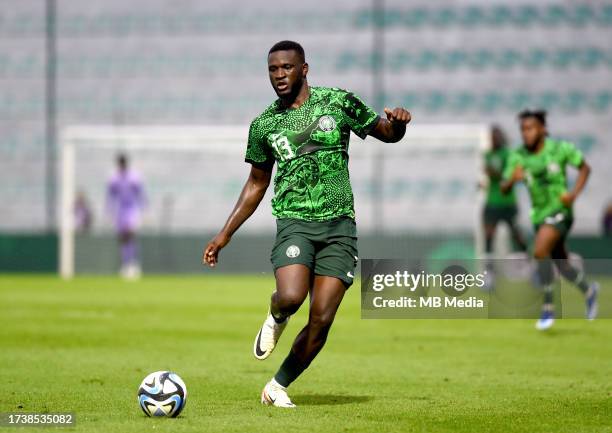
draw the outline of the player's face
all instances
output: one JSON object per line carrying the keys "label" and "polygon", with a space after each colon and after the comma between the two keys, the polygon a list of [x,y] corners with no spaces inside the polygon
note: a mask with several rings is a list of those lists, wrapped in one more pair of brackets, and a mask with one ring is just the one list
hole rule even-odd
{"label": "player's face", "polygon": [[495,149],[499,149],[504,146],[505,142],[505,138],[502,131],[498,128],[493,128],[491,135],[492,144],[492,148]]}
{"label": "player's face", "polygon": [[539,120],[534,117],[527,117],[523,119],[522,118],[520,126],[521,128],[521,133],[524,145],[529,149],[534,149],[541,140],[545,137],[546,133],[546,128]]}
{"label": "player's face", "polygon": [[268,55],[268,68],[270,81],[276,93],[280,97],[288,97],[297,95],[301,88],[308,69],[308,65],[302,61],[298,53],[294,50],[288,50],[284,51],[276,51]]}

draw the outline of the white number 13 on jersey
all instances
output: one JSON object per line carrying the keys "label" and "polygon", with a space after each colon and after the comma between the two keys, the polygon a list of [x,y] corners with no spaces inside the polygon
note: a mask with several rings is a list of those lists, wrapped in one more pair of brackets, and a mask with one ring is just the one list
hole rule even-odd
{"label": "white number 13 on jersey", "polygon": [[280,134],[271,134],[271,143],[279,157],[283,161],[293,158],[295,154],[292,149],[288,140],[287,137],[283,136]]}

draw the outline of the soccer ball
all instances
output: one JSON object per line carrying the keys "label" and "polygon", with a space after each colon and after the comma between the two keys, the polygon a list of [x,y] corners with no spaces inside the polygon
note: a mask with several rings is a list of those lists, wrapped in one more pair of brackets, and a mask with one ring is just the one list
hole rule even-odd
{"label": "soccer ball", "polygon": [[175,373],[167,371],[157,371],[146,376],[139,387],[138,394],[138,401],[141,408],[147,416],[160,416],[175,417],[179,415],[185,406],[187,395],[187,391],[186,386],[182,379]]}

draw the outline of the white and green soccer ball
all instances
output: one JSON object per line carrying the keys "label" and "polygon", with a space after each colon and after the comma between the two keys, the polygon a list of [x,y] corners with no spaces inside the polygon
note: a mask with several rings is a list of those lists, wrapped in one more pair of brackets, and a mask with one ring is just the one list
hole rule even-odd
{"label": "white and green soccer ball", "polygon": [[175,373],[168,371],[157,371],[146,376],[139,387],[138,394],[138,401],[141,408],[147,416],[175,417],[179,415],[183,409],[185,405],[187,397],[187,389],[183,380]]}

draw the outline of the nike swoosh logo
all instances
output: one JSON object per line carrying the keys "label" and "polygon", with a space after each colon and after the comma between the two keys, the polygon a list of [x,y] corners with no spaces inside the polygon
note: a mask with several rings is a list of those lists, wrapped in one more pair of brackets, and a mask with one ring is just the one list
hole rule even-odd
{"label": "nike swoosh logo", "polygon": [[354,275],[352,273],[348,272],[347,271],[347,276],[351,278],[354,278]]}
{"label": "nike swoosh logo", "polygon": [[261,330],[260,328],[257,339],[255,347],[255,351],[256,355],[260,357],[264,355],[266,353],[265,351],[261,351],[260,346],[261,334]]}
{"label": "nike swoosh logo", "polygon": [[269,402],[273,404],[274,403],[276,399],[272,399],[270,395],[264,389],[263,394],[264,394],[264,398]]}

